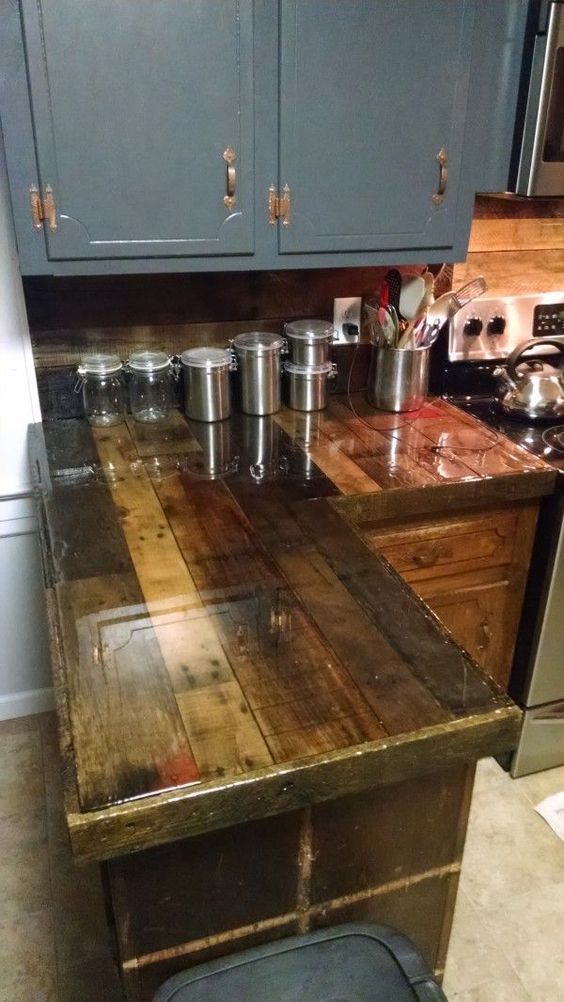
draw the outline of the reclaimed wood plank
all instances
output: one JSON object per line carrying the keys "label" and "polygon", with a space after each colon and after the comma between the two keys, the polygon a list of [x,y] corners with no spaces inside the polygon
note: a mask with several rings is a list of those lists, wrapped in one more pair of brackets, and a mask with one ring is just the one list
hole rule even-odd
{"label": "reclaimed wood plank", "polygon": [[139,457],[150,457],[175,454],[183,454],[200,450],[199,444],[190,432],[186,420],[178,410],[174,409],[165,420],[153,423],[135,421],[131,416],[127,416],[126,423]]}
{"label": "reclaimed wood plank", "polygon": [[66,683],[68,687],[72,736],[81,807],[87,811],[148,793],[197,781],[199,775],[136,577],[130,574],[104,576],[60,583],[56,590],[62,617],[63,642],[67,668]]}
{"label": "reclaimed wood plank", "polygon": [[369,551],[359,536],[346,538],[339,532],[341,515],[329,504],[321,499],[315,507],[303,505],[296,509],[297,516],[306,529],[315,534],[316,543],[337,576],[347,583],[347,587],[373,620],[381,625],[388,641],[435,697],[440,705],[455,715],[469,712],[472,708],[476,710],[492,697],[486,679],[477,674],[468,674],[465,656],[451,650],[448,665],[445,656],[448,646],[441,638],[436,621],[430,618],[426,605],[413,602],[413,593],[384,561],[373,563],[369,558]]}
{"label": "reclaimed wood plank", "polygon": [[[204,767],[210,764],[215,771],[219,761],[221,769],[238,771],[242,765],[238,756],[230,761],[226,749],[236,747],[230,739],[234,722],[241,723],[242,714],[236,708],[248,705],[219,642],[213,624],[203,608],[197,587],[183,557],[153,486],[145,470],[140,471],[118,482],[113,489],[114,500],[149,614],[154,619],[157,640],[173,686],[177,693],[188,690],[201,695],[202,700],[206,700],[206,684],[217,685],[216,670],[222,681],[234,683],[224,690],[224,701],[216,707],[215,756],[210,749],[212,736],[208,733],[203,736],[200,719],[195,710],[196,696],[189,700],[176,700],[202,776]],[[116,464],[123,452],[123,435],[109,430],[94,433],[99,453],[104,464]],[[254,752],[258,764],[267,765],[273,760],[255,723]],[[179,608],[181,615],[159,625],[160,615]],[[250,715],[244,722],[247,738],[253,723]],[[220,720],[219,708],[224,711]]]}
{"label": "reclaimed wood plank", "polygon": [[[273,735],[284,730],[297,730],[295,699],[298,691],[303,705],[304,718],[301,757],[327,750],[331,734],[337,748],[344,742],[365,740],[369,729],[372,737],[388,733],[376,718],[370,727],[366,719],[361,727],[355,725],[355,714],[365,718],[371,717],[370,707],[342,665],[335,666],[334,653],[320,635],[294,597],[283,576],[256,541],[249,522],[223,483],[205,483],[194,486],[187,477],[168,479],[156,488],[184,557],[200,587],[202,598],[210,594],[207,573],[210,567],[215,581],[217,565],[225,566],[223,593],[226,597],[225,612],[214,617],[215,625],[234,672],[247,696],[266,741],[278,761],[296,747],[299,737],[293,733],[292,742],[275,741]],[[350,718],[346,727],[335,723],[336,706],[340,701],[340,716]],[[317,686],[305,691],[304,686],[311,674],[315,675]],[[224,555],[234,549],[236,559],[224,565]],[[285,697],[280,698],[284,681],[286,685]],[[311,726],[312,721],[320,725],[317,732]],[[212,510],[219,521],[208,517]]]}
{"label": "reclaimed wood plank", "polygon": [[323,418],[318,415],[302,415],[298,412],[288,410],[280,411],[275,417],[276,422],[300,445],[313,461],[339,489],[344,494],[371,493],[381,488],[376,480],[361,469],[343,442],[336,442],[325,433]]}

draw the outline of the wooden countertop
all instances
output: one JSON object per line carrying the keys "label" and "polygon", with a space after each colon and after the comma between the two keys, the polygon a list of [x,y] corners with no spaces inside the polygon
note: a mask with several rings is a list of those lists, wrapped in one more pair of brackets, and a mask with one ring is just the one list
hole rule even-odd
{"label": "wooden countertop", "polygon": [[[443,492],[443,505],[549,494],[555,477],[546,465],[441,401],[412,416],[363,415],[359,399],[355,418],[338,399],[323,414],[306,416],[285,409],[273,418],[236,417],[222,425],[191,427],[177,413],[165,428],[129,424],[94,431],[82,420],[53,421],[31,429],[31,449],[41,491],[42,544],[51,622],[56,694],[64,769],[66,811],[74,854],[80,860],[100,859],[400,779],[513,747],[521,714],[461,652],[422,603],[386,563],[369,551],[340,509],[387,496],[381,517],[408,511],[408,498]],[[211,468],[226,474],[211,480]]]}

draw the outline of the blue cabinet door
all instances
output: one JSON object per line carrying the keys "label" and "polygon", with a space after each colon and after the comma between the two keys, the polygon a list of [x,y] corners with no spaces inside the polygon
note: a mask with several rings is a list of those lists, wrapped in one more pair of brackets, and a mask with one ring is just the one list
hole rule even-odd
{"label": "blue cabinet door", "polygon": [[448,248],[454,244],[475,8],[474,0],[280,0],[280,188],[287,184],[291,192],[291,222],[278,228],[280,254],[300,253]]}
{"label": "blue cabinet door", "polygon": [[[252,254],[254,250],[253,85],[253,0],[32,0],[21,0],[40,187],[52,186],[57,216],[57,229],[45,228],[49,260]],[[235,158],[231,163],[223,155],[231,148]]]}

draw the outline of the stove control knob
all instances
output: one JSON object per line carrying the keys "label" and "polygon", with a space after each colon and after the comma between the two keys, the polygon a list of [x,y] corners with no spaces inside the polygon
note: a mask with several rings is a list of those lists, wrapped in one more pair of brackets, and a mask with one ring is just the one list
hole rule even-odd
{"label": "stove control knob", "polygon": [[479,336],[482,331],[483,326],[482,321],[478,316],[472,316],[466,320],[463,330],[464,335],[474,337]]}
{"label": "stove control knob", "polygon": [[487,331],[488,335],[498,336],[503,334],[506,327],[506,319],[501,315],[497,314],[490,317],[487,326]]}

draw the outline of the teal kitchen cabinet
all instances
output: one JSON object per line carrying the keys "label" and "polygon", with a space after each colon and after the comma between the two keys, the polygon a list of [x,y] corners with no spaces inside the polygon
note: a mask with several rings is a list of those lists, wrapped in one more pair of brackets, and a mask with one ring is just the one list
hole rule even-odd
{"label": "teal kitchen cabinet", "polygon": [[405,0],[351,3],[325,0],[282,0],[280,51],[280,179],[290,186],[292,195],[291,226],[280,228],[279,245],[280,254],[383,250],[390,251],[443,249],[446,254],[455,245],[457,208],[462,172],[463,142],[475,4],[466,0]]}
{"label": "teal kitchen cabinet", "polygon": [[[496,63],[488,64],[488,84],[480,73],[481,25],[489,0],[201,0],[19,0],[0,0],[5,26],[0,41],[0,107],[21,265],[24,273],[74,274],[123,272],[298,268],[460,260],[465,256],[477,176],[476,151],[484,158],[490,106],[497,96]],[[517,27],[507,59],[519,60],[526,0],[508,0]],[[503,97],[509,117],[516,103],[517,73]],[[497,176],[502,174],[504,155],[498,151]],[[489,15],[489,30],[495,34],[497,21]]]}
{"label": "teal kitchen cabinet", "polygon": [[253,0],[224,0],[203,4],[184,0],[130,3],[119,0],[21,0],[39,179],[47,218],[44,228],[48,260],[207,256],[254,252],[253,189]]}

